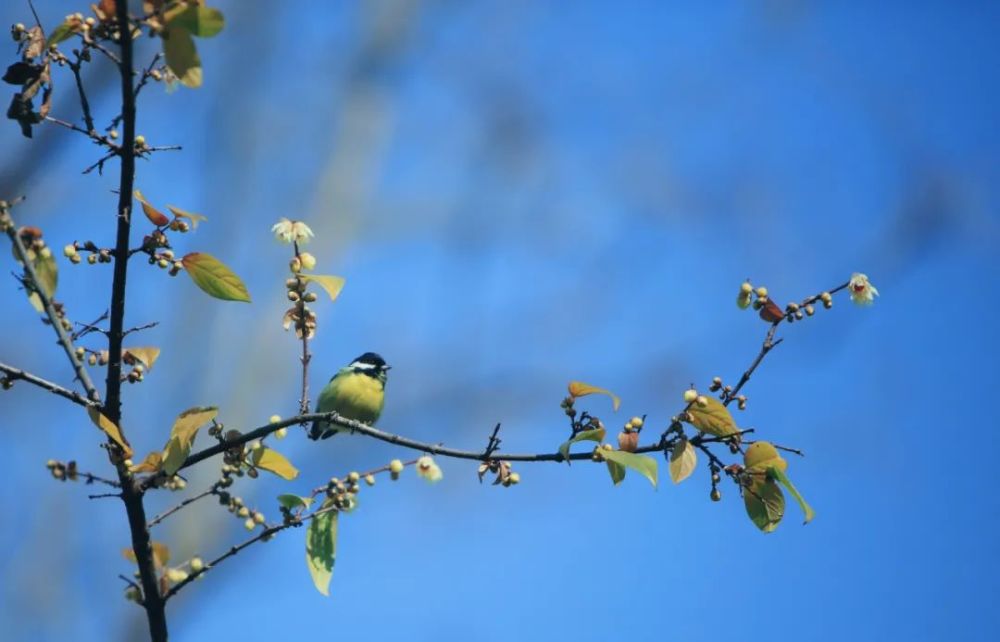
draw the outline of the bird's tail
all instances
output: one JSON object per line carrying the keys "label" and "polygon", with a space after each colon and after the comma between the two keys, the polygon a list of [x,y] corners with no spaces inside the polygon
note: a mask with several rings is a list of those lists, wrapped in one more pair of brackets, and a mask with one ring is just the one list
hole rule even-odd
{"label": "bird's tail", "polygon": [[332,436],[337,432],[328,422],[314,421],[312,425],[308,436],[310,439],[315,440],[326,439]]}

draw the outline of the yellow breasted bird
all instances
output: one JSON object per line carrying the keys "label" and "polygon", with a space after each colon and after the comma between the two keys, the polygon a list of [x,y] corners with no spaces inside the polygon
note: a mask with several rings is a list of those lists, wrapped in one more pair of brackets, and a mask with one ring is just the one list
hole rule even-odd
{"label": "yellow breasted bird", "polygon": [[[372,352],[366,352],[338,371],[320,393],[317,400],[316,413],[335,412],[342,417],[359,421],[371,425],[377,421],[384,406],[384,393],[389,367],[381,356]],[[318,420],[313,423],[309,435],[312,440],[325,439],[337,433],[338,427],[328,422]]]}

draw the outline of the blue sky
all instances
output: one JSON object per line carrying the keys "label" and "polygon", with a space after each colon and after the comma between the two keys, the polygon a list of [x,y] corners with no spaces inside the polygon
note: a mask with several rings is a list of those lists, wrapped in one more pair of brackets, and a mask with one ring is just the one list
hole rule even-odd
{"label": "blue sky", "polygon": [[[223,35],[200,43],[206,87],[169,94],[152,85],[141,97],[139,129],[151,143],[185,146],[139,165],[138,184],[147,197],[210,216],[197,233],[174,240],[178,251],[211,251],[243,276],[255,301],[251,306],[212,301],[186,281],[136,263],[129,272],[129,324],[161,322],[140,339],[164,352],[143,385],[127,387],[125,427],[138,452],[160,448],[178,411],[215,403],[228,426],[246,428],[295,411],[298,344],[281,329],[287,247],[274,243],[268,228],[282,215],[310,222],[320,271],[344,275],[348,283],[337,303],[320,303],[312,382],[315,389],[351,357],[376,349],[393,365],[382,428],[419,439],[478,449],[498,420],[509,451],[552,451],[566,436],[559,403],[571,378],[607,386],[624,399],[617,417],[599,399],[587,404],[614,426],[637,413],[664,427],[689,383],[736,379],[757,352],[767,326],[732,303],[743,278],[766,285],[781,303],[842,283],[855,271],[866,272],[883,294],[872,309],[841,300],[806,323],[781,327],[785,338],[747,387],[750,403],[738,422],[808,454],[790,461],[790,475],[818,513],[804,528],[793,505],[778,532],[763,536],[747,519],[735,488],[725,483],[722,503],[711,503],[705,468],[679,486],[631,478],[613,488],[602,466],[520,465],[521,485],[507,490],[476,483],[474,465],[442,460],[445,479],[432,487],[411,476],[363,491],[360,510],[343,518],[331,598],[315,593],[303,561],[303,534],[294,531],[237,555],[169,605],[173,638],[191,641],[239,633],[246,639],[389,636],[412,640],[840,640],[987,640],[1000,623],[994,605],[1000,512],[992,471],[998,340],[989,320],[996,314],[999,177],[996,6],[989,3],[844,5],[788,1],[757,3],[578,3],[488,2],[287,3],[219,3],[230,19]],[[135,639],[143,629],[138,610],[120,598],[126,536],[121,505],[46,478],[44,460],[75,458],[95,472],[108,468],[86,417],[21,384],[0,397],[7,446],[0,623],[13,639]],[[20,223],[41,226],[53,247],[84,238],[111,245],[115,176],[79,176],[97,151],[68,132],[45,127],[29,142],[11,125],[0,129],[0,184],[30,198],[15,211]],[[262,478],[237,489],[247,501],[276,517],[275,495],[305,491],[334,474],[381,465],[401,451],[356,437],[315,444],[294,431],[279,447],[303,472],[296,482]],[[0,358],[69,385],[72,377],[50,335],[8,279],[0,322]],[[214,505],[181,512],[156,530],[178,558],[213,556],[245,536],[240,523]],[[104,311],[111,268],[61,265],[60,294],[74,319],[89,320]],[[99,114],[114,115],[113,80],[104,69],[88,78]],[[67,76],[59,80],[58,117],[76,118]],[[77,5],[38,1],[43,20],[55,21]],[[25,21],[26,9],[7,3],[0,10],[5,22]],[[41,151],[43,165],[23,178],[25,155]],[[212,469],[191,477],[194,490],[212,483]],[[151,513],[180,497],[157,496]]]}

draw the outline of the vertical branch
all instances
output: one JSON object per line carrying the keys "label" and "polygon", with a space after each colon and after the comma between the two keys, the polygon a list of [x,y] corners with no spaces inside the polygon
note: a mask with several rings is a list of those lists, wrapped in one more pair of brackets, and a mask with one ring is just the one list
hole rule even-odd
{"label": "vertical branch", "polygon": [[[302,366],[301,395],[300,402],[300,414],[306,414],[309,412],[308,379],[308,367],[311,360],[311,356],[308,349],[308,329],[305,323],[305,311],[306,305],[304,291],[304,287],[300,287],[300,297],[297,303],[302,335],[301,339],[302,343],[302,353],[300,359]],[[300,257],[300,252],[298,242],[294,241],[293,246],[296,259]],[[298,282],[302,283],[301,278]]]}
{"label": "vertical branch", "polygon": [[[133,57],[132,26],[129,20],[128,0],[116,0],[116,13],[121,52],[119,69],[121,80],[123,143],[119,154],[121,160],[114,268],[110,308],[109,349],[104,413],[111,421],[120,426],[121,412],[121,379],[126,287],[135,167],[135,92],[133,86]],[[143,501],[143,493],[120,458],[111,455],[117,469],[131,534],[132,547],[136,557],[151,639],[155,642],[164,642],[168,639],[164,602],[158,584]]]}

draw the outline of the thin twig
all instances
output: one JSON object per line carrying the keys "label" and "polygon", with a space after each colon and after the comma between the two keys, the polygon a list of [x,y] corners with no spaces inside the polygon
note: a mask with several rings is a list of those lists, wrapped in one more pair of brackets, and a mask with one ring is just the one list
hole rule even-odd
{"label": "thin twig", "polygon": [[88,499],[113,498],[119,498],[123,495],[119,492],[120,493],[110,493],[94,494],[88,495]]}
{"label": "thin twig", "polygon": [[126,336],[132,333],[138,332],[156,327],[160,323],[155,321],[146,324],[134,327],[128,329],[123,332],[123,336]]}
{"label": "thin twig", "polygon": [[68,64],[73,74],[78,92],[82,111],[87,130],[87,134],[93,138],[97,135],[95,130],[94,121],[92,116],[88,99],[84,88],[81,74],[82,62],[82,53],[76,52],[76,62],[69,62]]}
{"label": "thin twig", "polygon": [[211,488],[197,495],[190,497],[151,519],[147,524],[147,528],[151,528],[185,507],[195,502],[208,496],[216,494],[219,491],[214,483]]}
{"label": "thin twig", "polygon": [[25,273],[25,280],[32,290],[39,298],[47,317],[57,336],[58,342],[63,348],[75,372],[77,378],[86,391],[88,398],[95,401],[100,401],[100,396],[89,375],[82,361],[77,358],[71,338],[64,329],[62,325],[62,319],[58,314],[51,299],[40,285],[41,282],[30,260],[18,234],[16,225],[8,212],[4,212],[10,223],[7,227],[7,234],[12,243],[15,255],[18,260],[22,265]]}
{"label": "thin twig", "polygon": [[13,380],[21,380],[30,383],[71,401],[85,407],[100,407],[100,402],[91,400],[76,392],[65,388],[54,383],[15,367],[0,362],[0,372],[4,372],[8,379]]}

